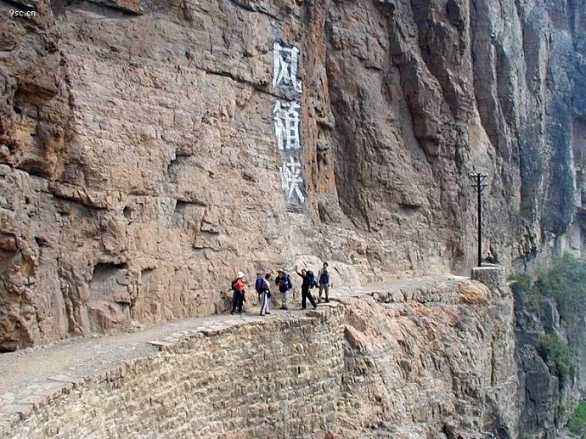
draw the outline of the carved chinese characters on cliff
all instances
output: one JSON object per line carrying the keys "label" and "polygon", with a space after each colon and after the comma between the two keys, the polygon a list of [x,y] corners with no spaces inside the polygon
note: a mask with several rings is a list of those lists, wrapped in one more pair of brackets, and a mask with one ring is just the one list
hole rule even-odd
{"label": "carved chinese characters on cliff", "polygon": [[295,199],[302,203],[305,201],[305,197],[302,191],[303,183],[303,179],[301,175],[301,164],[295,157],[289,157],[289,160],[282,165],[281,171],[282,185],[289,201]]}
{"label": "carved chinese characters on cliff", "polygon": [[300,107],[297,102],[289,103],[284,103],[277,101],[274,106],[273,115],[275,133],[277,138],[277,144],[280,151],[297,150],[301,148],[300,143],[300,135],[299,131],[300,125],[300,115],[299,113]]}
{"label": "carved chinese characters on cliff", "polygon": [[300,54],[299,49],[293,46],[286,45],[280,42],[275,42],[274,47],[274,69],[273,86],[274,88],[283,87],[290,87],[298,93],[302,93],[302,88],[298,73],[299,62]]}
{"label": "carved chinese characters on cliff", "polygon": [[283,162],[280,170],[282,187],[287,199],[288,207],[292,210],[299,210],[304,207],[306,198],[302,161],[303,146],[301,140],[301,109],[300,102],[302,90],[302,84],[299,78],[299,72],[300,52],[298,48],[281,42],[274,42],[274,68],[273,87],[284,98],[276,101],[273,108],[273,123],[277,147],[281,154]]}

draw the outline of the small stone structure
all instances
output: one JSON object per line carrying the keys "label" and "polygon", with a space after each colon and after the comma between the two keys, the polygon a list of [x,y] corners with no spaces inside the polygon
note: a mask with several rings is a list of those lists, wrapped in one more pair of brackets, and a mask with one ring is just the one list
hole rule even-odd
{"label": "small stone structure", "polygon": [[486,264],[480,267],[476,267],[472,269],[472,279],[480,282],[484,284],[493,290],[497,290],[506,287],[506,281],[504,268],[502,266],[494,264]]}

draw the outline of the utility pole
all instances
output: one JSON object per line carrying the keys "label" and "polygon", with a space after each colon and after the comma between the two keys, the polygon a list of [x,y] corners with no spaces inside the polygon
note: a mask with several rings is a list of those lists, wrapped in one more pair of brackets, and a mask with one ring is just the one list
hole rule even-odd
{"label": "utility pole", "polygon": [[478,222],[477,226],[478,240],[478,267],[482,266],[482,192],[487,186],[486,179],[487,181],[487,175],[482,174],[478,172],[474,172],[468,175],[473,183],[472,187],[476,188],[477,196],[477,214]]}

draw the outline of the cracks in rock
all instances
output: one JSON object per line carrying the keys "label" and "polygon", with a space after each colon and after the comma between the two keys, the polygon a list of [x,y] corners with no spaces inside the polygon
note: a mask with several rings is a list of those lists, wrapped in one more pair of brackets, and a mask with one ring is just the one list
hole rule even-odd
{"label": "cracks in rock", "polygon": [[[440,26],[436,26],[432,19],[422,16],[429,12],[431,16],[431,11],[427,10],[423,10],[423,6],[418,6],[414,0],[411,0],[411,8],[413,12],[415,24],[417,28],[417,46],[422,60],[426,69],[440,87],[441,91],[442,102],[450,108],[451,116],[455,118],[457,113],[457,99],[456,92],[452,86],[450,79],[445,77],[443,74],[448,72],[441,72],[441,66],[434,64],[433,53],[433,49],[430,42],[426,40],[427,33],[433,30],[434,35],[439,32]],[[429,4],[428,9],[433,7]],[[447,97],[451,97],[448,101]]]}
{"label": "cracks in rock", "polygon": [[175,224],[182,225],[185,220],[186,210],[192,207],[199,208],[200,211],[207,207],[207,203],[200,200],[194,199],[193,200],[177,199],[173,215]]}
{"label": "cracks in rock", "polygon": [[101,20],[106,20],[112,18],[132,19],[134,17],[142,15],[144,11],[141,7],[124,6],[124,4],[131,4],[132,2],[116,0],[53,0],[51,3],[51,8],[56,16],[62,16],[66,14],[67,9],[78,9],[89,10],[100,17],[92,17],[92,21]]}
{"label": "cracks in rock", "polygon": [[172,183],[176,183],[177,179],[177,170],[181,167],[183,163],[189,160],[193,156],[190,154],[181,154],[175,153],[175,158],[171,159],[167,167],[167,175],[169,179]]}
{"label": "cracks in rock", "polygon": [[[106,207],[96,205],[88,201],[81,198],[75,198],[74,196],[70,196],[53,192],[50,192],[53,197],[57,200],[68,203],[79,205],[92,210],[101,211],[108,210],[108,208]],[[85,195],[87,196],[87,192]]]}
{"label": "cracks in rock", "polygon": [[31,1],[30,4],[22,1],[14,0],[1,0],[4,2],[17,7],[20,9],[18,10],[23,10],[29,12],[34,12],[36,11],[36,7],[35,5],[36,1]]}
{"label": "cracks in rock", "polygon": [[224,77],[229,79],[235,82],[243,84],[251,87],[255,90],[263,94],[265,94],[273,98],[282,99],[284,98],[277,94],[267,90],[261,87],[268,85],[265,83],[256,83],[238,76],[230,72],[224,71],[220,71],[212,70],[208,68],[199,66],[194,66],[198,69],[210,75]]}
{"label": "cracks in rock", "polygon": [[236,0],[226,0],[231,4],[237,8],[243,10],[247,12],[258,13],[265,15],[274,20],[279,22],[283,20],[272,14],[261,7],[256,8],[248,4],[243,3],[242,1]]}

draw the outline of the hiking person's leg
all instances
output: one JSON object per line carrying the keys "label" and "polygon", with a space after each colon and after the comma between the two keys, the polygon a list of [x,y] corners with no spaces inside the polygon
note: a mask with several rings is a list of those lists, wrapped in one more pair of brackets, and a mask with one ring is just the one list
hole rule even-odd
{"label": "hiking person's leg", "polygon": [[287,305],[288,293],[289,292],[285,291],[283,292],[282,293],[282,304],[281,308],[285,310],[287,309]]}
{"label": "hiking person's leg", "polygon": [[329,302],[329,289],[330,289],[329,285],[326,285],[325,288],[325,301],[328,302]]}
{"label": "hiking person's leg", "polygon": [[317,307],[317,305],[315,300],[310,290],[307,291],[307,295],[309,299],[309,300],[315,310]]}
{"label": "hiking person's leg", "polygon": [[238,303],[238,294],[235,290],[233,293],[232,300],[232,307],[231,314],[232,314],[236,311]]}
{"label": "hiking person's leg", "polygon": [[238,303],[238,313],[242,313],[243,311],[244,299],[244,295],[241,291],[239,294]]}
{"label": "hiking person's leg", "polygon": [[266,314],[268,306],[268,294],[265,292],[263,292],[262,295],[261,309],[260,314],[261,316],[265,314]]}
{"label": "hiking person's leg", "polygon": [[306,288],[302,287],[302,309],[306,309],[306,307],[307,295],[309,290]]}

